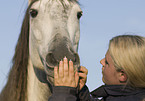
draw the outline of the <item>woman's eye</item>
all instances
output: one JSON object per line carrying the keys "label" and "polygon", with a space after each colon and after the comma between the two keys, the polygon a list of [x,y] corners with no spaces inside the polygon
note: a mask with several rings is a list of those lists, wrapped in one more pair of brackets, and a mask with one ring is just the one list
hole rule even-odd
{"label": "woman's eye", "polygon": [[30,12],[31,17],[34,18],[38,15],[38,11],[34,9],[31,9]]}
{"label": "woman's eye", "polygon": [[108,64],[107,60],[105,60],[105,64]]}
{"label": "woman's eye", "polygon": [[77,13],[77,18],[80,19],[83,13],[82,11]]}

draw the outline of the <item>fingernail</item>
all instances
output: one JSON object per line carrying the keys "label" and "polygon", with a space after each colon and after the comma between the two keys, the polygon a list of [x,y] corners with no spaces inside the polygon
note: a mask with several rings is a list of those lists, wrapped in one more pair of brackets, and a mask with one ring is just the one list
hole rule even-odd
{"label": "fingernail", "polygon": [[62,60],[61,59],[60,64],[62,64]]}
{"label": "fingernail", "polygon": [[64,59],[66,60],[67,59],[65,55]]}

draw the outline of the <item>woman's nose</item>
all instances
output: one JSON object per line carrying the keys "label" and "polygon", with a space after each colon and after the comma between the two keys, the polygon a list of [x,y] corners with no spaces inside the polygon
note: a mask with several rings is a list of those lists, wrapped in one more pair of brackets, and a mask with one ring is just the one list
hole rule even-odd
{"label": "woman's nose", "polygon": [[105,64],[105,58],[103,58],[100,62],[104,67]]}

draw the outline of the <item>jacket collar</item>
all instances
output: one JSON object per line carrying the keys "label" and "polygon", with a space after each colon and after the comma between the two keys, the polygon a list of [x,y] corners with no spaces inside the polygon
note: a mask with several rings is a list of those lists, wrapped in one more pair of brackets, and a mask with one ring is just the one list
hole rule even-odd
{"label": "jacket collar", "polygon": [[145,92],[145,88],[133,88],[128,86],[120,85],[104,85],[100,87],[91,92],[91,95],[94,97],[100,97],[115,96],[120,96],[133,95],[138,93]]}

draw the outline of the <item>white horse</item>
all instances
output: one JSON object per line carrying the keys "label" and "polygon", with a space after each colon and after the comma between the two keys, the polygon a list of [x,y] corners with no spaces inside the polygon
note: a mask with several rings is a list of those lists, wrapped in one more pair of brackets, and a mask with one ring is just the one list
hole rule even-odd
{"label": "white horse", "polygon": [[6,85],[2,91],[0,95],[0,101],[47,101],[49,97],[51,94],[51,90],[53,83],[53,70],[54,66],[58,65],[58,62],[66,56],[67,58],[72,60],[74,62],[74,66],[75,68],[79,67],[80,63],[78,54],[77,53],[80,34],[79,20],[82,15],[82,12],[77,1],[75,0],[32,0],[27,10],[23,23],[20,35],[16,46],[15,53],[13,59],[13,64],[9,74],[8,80]]}

